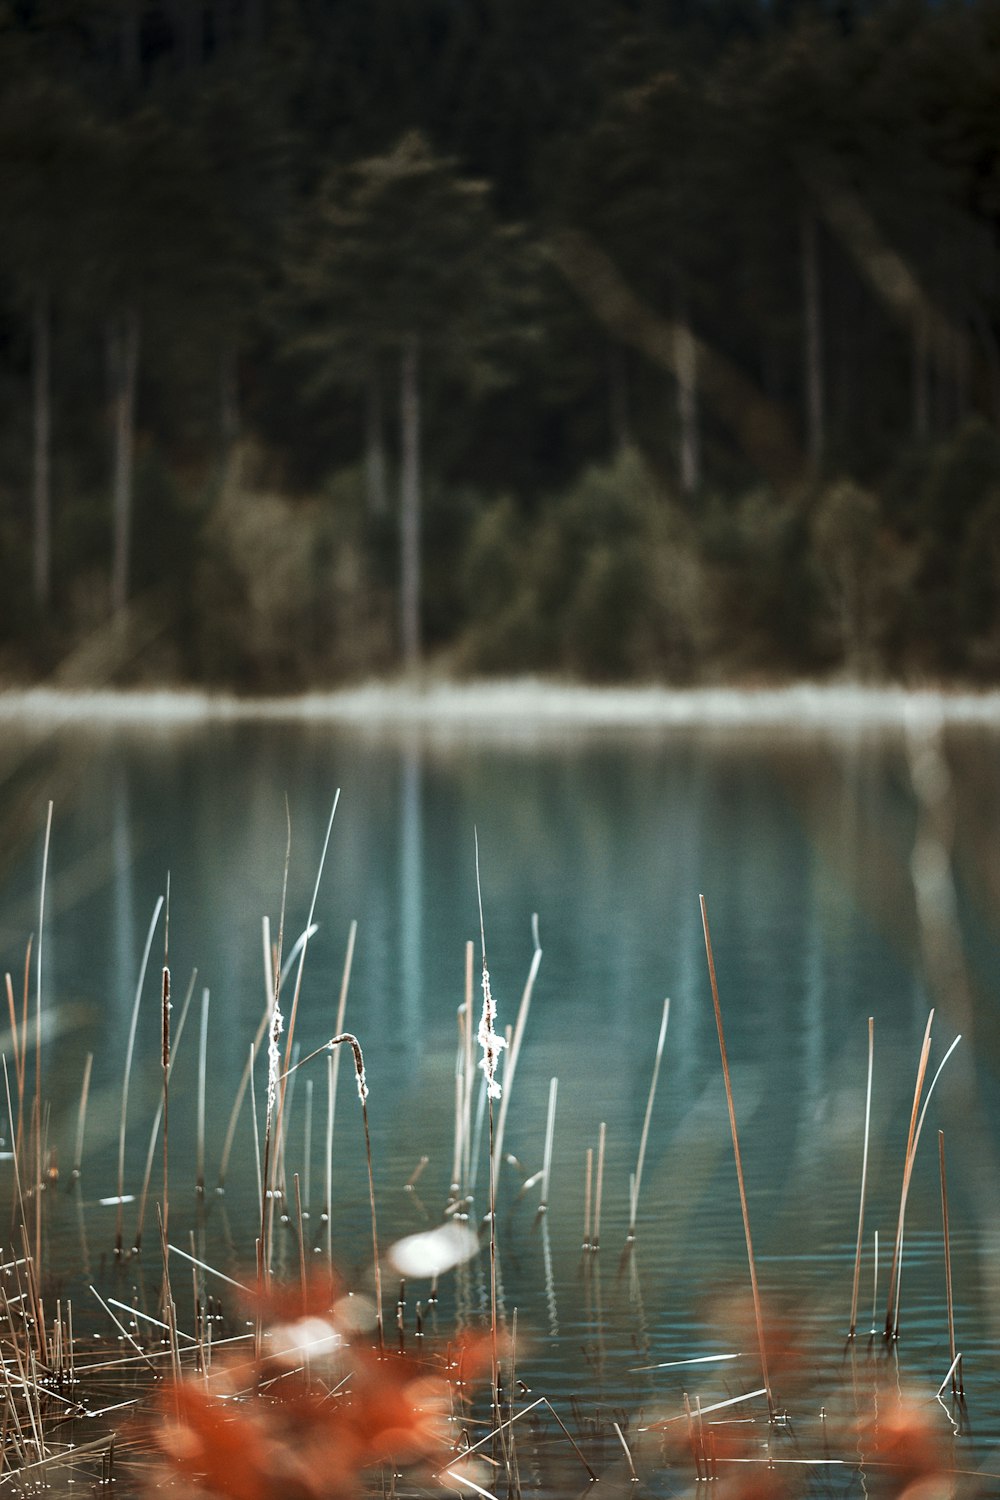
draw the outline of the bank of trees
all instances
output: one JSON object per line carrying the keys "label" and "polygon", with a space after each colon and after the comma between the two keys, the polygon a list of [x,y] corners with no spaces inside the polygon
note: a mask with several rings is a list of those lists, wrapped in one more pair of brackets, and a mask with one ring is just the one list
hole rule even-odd
{"label": "bank of trees", "polygon": [[417,0],[404,7],[386,0],[20,0],[0,14],[0,519],[0,670],[7,679],[67,670],[125,680],[158,675],[276,689],[434,663],[457,671],[563,670],[594,677],[696,678],[827,671],[990,678],[1000,666],[1000,0],[941,6],[906,0],[622,6],[610,0]]}

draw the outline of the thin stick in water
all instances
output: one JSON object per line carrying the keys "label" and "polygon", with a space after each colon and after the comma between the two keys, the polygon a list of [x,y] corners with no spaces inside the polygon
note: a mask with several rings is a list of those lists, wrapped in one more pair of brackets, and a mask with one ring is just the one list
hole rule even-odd
{"label": "thin stick in water", "polygon": [[870,1016],[868,1020],[868,1063],[863,1154],[859,1212],[851,1307],[849,1337],[855,1338],[863,1235],[869,1147],[873,1068],[874,1018]]}
{"label": "thin stick in water", "polygon": [[964,1388],[961,1355],[956,1353],[952,1272],[950,1246],[950,1235],[944,1141],[944,1131],[938,1130],[939,1167],[942,1213],[946,1283],[946,1292],[950,1358],[951,1362],[950,1378],[953,1393],[964,1396]]}
{"label": "thin stick in water", "polygon": [[90,1084],[93,1060],[93,1052],[88,1052],[86,1056],[78,1115],[74,1154],[74,1159],[71,1177],[73,1181],[78,1180],[81,1174],[84,1137]]}
{"label": "thin stick in water", "polygon": [[885,1326],[885,1338],[893,1338],[894,1326],[897,1265],[901,1254],[905,1209],[913,1157],[914,1140],[924,1079],[929,1055],[931,1030],[934,1013],[933,1008],[929,1013],[919,1059],[906,1148],[904,1154],[904,1167],[896,1234],[890,1271]]}
{"label": "thin stick in water", "polygon": [[[955,1038],[940,1062],[926,1093],[914,1136],[911,1156],[910,1169],[911,1173],[929,1104],[937,1083],[945,1066],[961,1039],[960,1033]],[[895,1311],[893,1327],[893,1337],[898,1339],[900,1302],[900,1286],[902,1271],[903,1231],[903,1219],[899,1227],[899,1253],[897,1262],[895,1296]],[[905,1216],[905,1195],[903,1207]],[[907,1178],[907,1194],[909,1185]]]}
{"label": "thin stick in water", "polygon": [[606,1123],[602,1121],[599,1128],[599,1137],[596,1182],[594,1205],[594,1231],[592,1249],[596,1253],[600,1248],[600,1232],[606,1140]]}
{"label": "thin stick in water", "polygon": [[503,1146],[510,1099],[535,983],[542,956],[538,930],[538,917],[536,912],[532,918],[533,953],[528,975],[522,995],[511,1040],[504,1063],[503,1088],[498,1117],[495,1148],[498,1178],[503,1162]]}
{"label": "thin stick in water", "polygon": [[304,1217],[309,1218],[311,1183],[312,1122],[313,1112],[313,1082],[310,1078],[306,1083],[306,1096],[304,1130],[304,1161],[303,1165]]}
{"label": "thin stick in water", "polygon": [[588,1147],[586,1153],[585,1178],[584,1211],[583,1250],[588,1251],[592,1248],[591,1241],[591,1212],[593,1161],[593,1147]]}
{"label": "thin stick in water", "polygon": [[702,894],[699,898],[712,996],[717,1029],[741,1205],[762,1374],[767,1398],[769,1417],[773,1420],[775,1413],[768,1372],[763,1318],[753,1250],[748,1207],[725,1039],[705,900]]}
{"label": "thin stick in water", "polygon": [[128,1039],[123,1080],[119,1130],[117,1188],[118,1203],[115,1246],[115,1254],[121,1257],[123,1246],[123,1216],[125,1144],[129,1087],[140,1001],[153,938],[164,898],[160,896],[157,900],[148,931],[135,993]]}
{"label": "thin stick in water", "polygon": [[207,1071],[207,1044],[210,992],[206,986],[202,991],[199,1043],[196,1164],[196,1191],[203,1196],[205,1189],[205,1103]]}
{"label": "thin stick in water", "polygon": [[[132,1247],[137,1251],[141,1248],[142,1238],[156,1143],[163,1114],[164,1098],[161,1094],[151,1129],[137,1219],[137,1223]],[[167,1082],[172,1073],[178,1047],[183,1033],[197,978],[197,969],[193,970],[171,1046]]]}
{"label": "thin stick in water", "polygon": [[[331,1258],[332,1188],[332,1174],[333,1142],[340,1059],[340,1050],[331,1048],[329,1056],[328,1069],[328,1103],[325,1150],[325,1212],[327,1216],[327,1256]],[[342,973],[334,1033],[339,1036],[344,1033],[344,1022],[358,926],[357,920],[351,920]]]}
{"label": "thin stick in water", "polygon": [[543,1172],[540,1204],[539,1213],[547,1211],[549,1200],[555,1121],[558,1087],[558,1077],[551,1077],[550,1082],[543,1160]]}
{"label": "thin stick in water", "polygon": [[666,998],[664,1003],[648,1099],[644,1119],[636,1168],[630,1195],[630,1217],[628,1241],[635,1241],[638,1201],[651,1118],[669,1018],[670,999]]}

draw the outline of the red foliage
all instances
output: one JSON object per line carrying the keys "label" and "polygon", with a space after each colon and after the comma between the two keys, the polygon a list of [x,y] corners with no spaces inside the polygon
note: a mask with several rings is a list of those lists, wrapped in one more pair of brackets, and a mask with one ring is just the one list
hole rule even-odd
{"label": "red foliage", "polygon": [[450,1365],[405,1354],[381,1353],[362,1343],[351,1344],[330,1309],[339,1289],[322,1276],[307,1287],[279,1288],[268,1294],[263,1308],[267,1322],[273,1322],[278,1357],[266,1351],[259,1361],[238,1356],[214,1360],[210,1378],[192,1376],[164,1390],[151,1438],[163,1459],[158,1480],[165,1472],[183,1480],[190,1491],[235,1500],[346,1500],[362,1491],[364,1471],[383,1462],[398,1467],[442,1464],[448,1459],[448,1423],[456,1398],[449,1374],[463,1380],[484,1362],[482,1341],[461,1347]]}

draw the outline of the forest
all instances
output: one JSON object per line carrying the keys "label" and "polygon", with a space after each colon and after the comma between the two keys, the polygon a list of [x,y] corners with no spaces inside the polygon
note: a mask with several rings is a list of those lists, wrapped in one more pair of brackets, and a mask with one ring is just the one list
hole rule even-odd
{"label": "forest", "polygon": [[0,0],[0,684],[190,683],[256,692],[296,691],[394,674],[553,674],[587,681],[756,682],[800,678],[991,683],[1000,664],[1000,0],[26,0]]}

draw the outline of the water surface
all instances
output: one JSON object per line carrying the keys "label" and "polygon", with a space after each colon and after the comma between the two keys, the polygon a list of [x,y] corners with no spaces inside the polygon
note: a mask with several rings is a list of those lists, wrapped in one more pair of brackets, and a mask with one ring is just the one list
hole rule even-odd
{"label": "water surface", "polygon": [[[934,1008],[930,1077],[957,1033],[963,1036],[928,1105],[909,1201],[898,1347],[859,1348],[930,1402],[950,1363],[944,1296],[938,1131],[947,1154],[958,1337],[975,1403],[961,1461],[981,1467],[1000,1438],[1000,1290],[997,953],[1000,922],[1000,739],[981,725],[936,729],[636,726],[627,731],[507,724],[507,731],[240,721],[205,724],[101,723],[7,731],[0,940],[18,997],[26,939],[36,928],[46,802],[55,802],[44,935],[43,1093],[53,1101],[48,1137],[67,1179],[85,1056],[95,1055],[80,1193],[55,1193],[49,1235],[68,1272],[113,1276],[114,1195],[123,1063],[143,946],[154,905],[170,880],[169,962],[177,1007],[196,967],[195,1003],[177,1054],[171,1100],[170,1224],[231,1274],[252,1264],[258,1202],[249,1101],[241,1117],[224,1198],[214,1193],[226,1120],[265,1004],[262,917],[278,935],[289,824],[285,951],[305,925],[331,804],[340,789],[295,1032],[303,1056],[332,1035],[350,922],[359,924],[346,1021],[365,1047],[381,1234],[387,1239],[441,1219],[451,1180],[458,1007],[464,1002],[467,941],[479,939],[473,834],[478,833],[487,955],[502,1025],[513,1025],[532,955],[535,913],[543,952],[507,1122],[498,1211],[501,1298],[508,1321],[517,1308],[522,1379],[534,1391],[579,1410],[678,1413],[686,1390],[708,1403],[760,1384],[753,1334],[732,1309],[748,1288],[747,1259],[698,898],[704,893],[710,921],[762,1296],[806,1339],[808,1374],[775,1361],[777,1394],[814,1418],[838,1369],[849,1320],[863,1142],[869,1016],[875,1016],[875,1060],[860,1329],[882,1322],[917,1063],[930,1008]],[[345,1065],[338,1093],[330,1234],[335,1260],[363,1284],[370,1264],[360,1113]],[[324,1251],[326,1063],[322,1056],[295,1075],[286,1174],[299,1173],[310,1253]],[[140,1012],[128,1116],[125,1191],[138,1193],[160,1084],[161,919]],[[636,1245],[623,1260],[630,1194],[664,997],[671,1015],[643,1176]],[[430,1320],[480,1322],[487,1295],[482,1262],[452,1275]],[[206,1202],[195,1199],[198,1043],[203,988],[207,987]],[[596,1158],[602,1123],[606,1132],[599,1253],[583,1254],[587,1150]],[[550,1078],[559,1078],[549,1213],[537,1219],[538,1187],[517,1191],[541,1166]],[[486,1212],[486,1149],[480,1148],[472,1222]],[[693,1368],[672,1362],[741,1351],[741,1361]],[[294,1272],[299,1252],[287,1228],[276,1252]],[[407,1289],[409,1325],[427,1286]],[[873,1297],[875,1230],[883,1246]]]}

